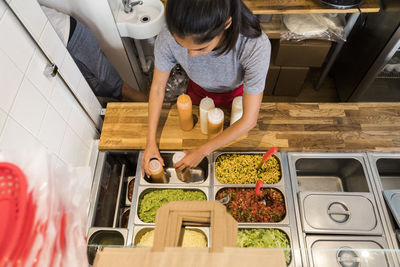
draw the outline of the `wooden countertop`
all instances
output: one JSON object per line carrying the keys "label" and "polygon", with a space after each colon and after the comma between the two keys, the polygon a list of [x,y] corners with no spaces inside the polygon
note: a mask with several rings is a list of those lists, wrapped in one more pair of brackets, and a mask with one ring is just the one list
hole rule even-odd
{"label": "wooden countertop", "polygon": [[[264,151],[272,146],[276,146],[283,151],[400,151],[400,103],[263,103],[260,111],[260,115],[257,127],[250,131],[247,138],[241,138],[221,150],[235,150],[240,151],[259,150]],[[99,146],[99,150],[111,150],[144,149],[146,141],[147,123],[147,103],[108,103]],[[176,105],[164,104],[157,134],[160,150],[172,150],[191,149],[207,141],[207,136],[201,133],[199,123],[197,123],[191,132],[180,131]],[[198,106],[193,106],[194,114],[198,119]],[[225,112],[227,126],[229,118]]]}
{"label": "wooden countertop", "polygon": [[[311,13],[356,13],[360,11],[357,8],[345,9],[335,9],[321,4],[316,0],[244,0],[244,2],[251,11],[255,14],[288,14]],[[378,12],[380,8],[378,0],[365,0],[363,4],[360,7],[361,12],[365,13],[370,12]]]}

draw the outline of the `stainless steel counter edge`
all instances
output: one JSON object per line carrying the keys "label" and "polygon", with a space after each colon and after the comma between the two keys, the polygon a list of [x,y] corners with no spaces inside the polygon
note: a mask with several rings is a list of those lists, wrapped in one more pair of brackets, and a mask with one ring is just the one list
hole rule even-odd
{"label": "stainless steel counter edge", "polygon": [[98,157],[95,170],[94,179],[92,184],[91,193],[89,200],[89,211],[87,225],[87,235],[90,228],[93,223],[93,219],[95,209],[94,205],[97,203],[97,199],[99,190],[99,187],[101,176],[106,154],[107,153],[103,151],[99,151]]}
{"label": "stainless steel counter edge", "polygon": [[[370,171],[374,183],[376,195],[376,200],[378,204],[379,202],[381,216],[384,220],[384,231],[388,241],[390,248],[398,250],[399,248],[394,230],[395,228],[395,222],[392,222],[390,216],[389,212],[382,194],[383,188],[382,184],[380,180],[380,176],[376,164],[378,159],[383,158],[393,158],[400,159],[400,154],[389,153],[367,152],[369,163],[369,167],[368,171]],[[400,258],[398,253],[392,253],[397,266],[400,266]]]}
{"label": "stainless steel counter edge", "polygon": [[289,226],[291,230],[291,234],[293,245],[292,244],[293,253],[293,257],[295,260],[295,266],[300,267],[304,266],[303,261],[301,254],[301,247],[299,234],[301,233],[298,230],[300,226],[301,229],[301,223],[299,226],[299,221],[295,206],[297,202],[294,196],[292,188],[292,184],[288,160],[288,156],[286,152],[281,152],[281,166],[283,174],[286,179],[285,187],[287,194],[287,202],[292,204],[287,207],[287,210],[289,210]]}
{"label": "stainless steel counter edge", "polygon": [[138,157],[137,165],[136,170],[134,189],[132,195],[131,207],[130,212],[128,223],[128,236],[127,245],[128,247],[132,246],[133,242],[134,224],[135,219],[137,210],[136,209],[137,202],[138,196],[138,192],[140,184],[140,180],[142,179],[141,174],[141,165],[143,153],[143,151],[140,151]]}

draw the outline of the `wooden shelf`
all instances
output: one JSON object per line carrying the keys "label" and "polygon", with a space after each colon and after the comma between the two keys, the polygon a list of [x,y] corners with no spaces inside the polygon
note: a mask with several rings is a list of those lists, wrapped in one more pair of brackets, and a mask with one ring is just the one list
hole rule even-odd
{"label": "wooden shelf", "polygon": [[[360,11],[357,8],[347,9],[335,9],[321,4],[316,0],[244,0],[244,2],[251,11],[255,14],[293,14],[316,13],[356,13]],[[366,13],[379,12],[380,8],[378,0],[365,0],[363,4],[360,7],[361,12]]]}

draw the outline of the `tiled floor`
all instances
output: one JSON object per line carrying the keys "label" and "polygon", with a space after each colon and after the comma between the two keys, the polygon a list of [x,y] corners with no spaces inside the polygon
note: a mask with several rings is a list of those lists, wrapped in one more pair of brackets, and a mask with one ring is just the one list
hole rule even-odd
{"label": "tiled floor", "polygon": [[296,97],[278,96],[264,96],[263,102],[339,102],[339,98],[334,84],[333,78],[327,76],[327,78],[319,90],[320,91],[315,91],[314,87],[317,82],[319,78],[320,73],[320,69],[310,69],[305,82],[302,88],[300,95]]}

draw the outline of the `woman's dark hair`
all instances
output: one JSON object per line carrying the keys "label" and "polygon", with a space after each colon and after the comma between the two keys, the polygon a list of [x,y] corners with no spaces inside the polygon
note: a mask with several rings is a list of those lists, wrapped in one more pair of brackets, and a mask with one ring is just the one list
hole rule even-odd
{"label": "woman's dark hair", "polygon": [[[260,36],[262,32],[258,19],[241,0],[167,0],[166,11],[166,20],[169,31],[181,38],[190,36],[196,43],[201,44],[210,41],[217,36],[223,33],[222,42],[218,49],[218,55],[226,53],[235,47],[236,42],[240,33],[246,37],[251,38],[256,38]],[[226,23],[230,16],[232,19],[232,23],[229,28],[225,31]]]}

